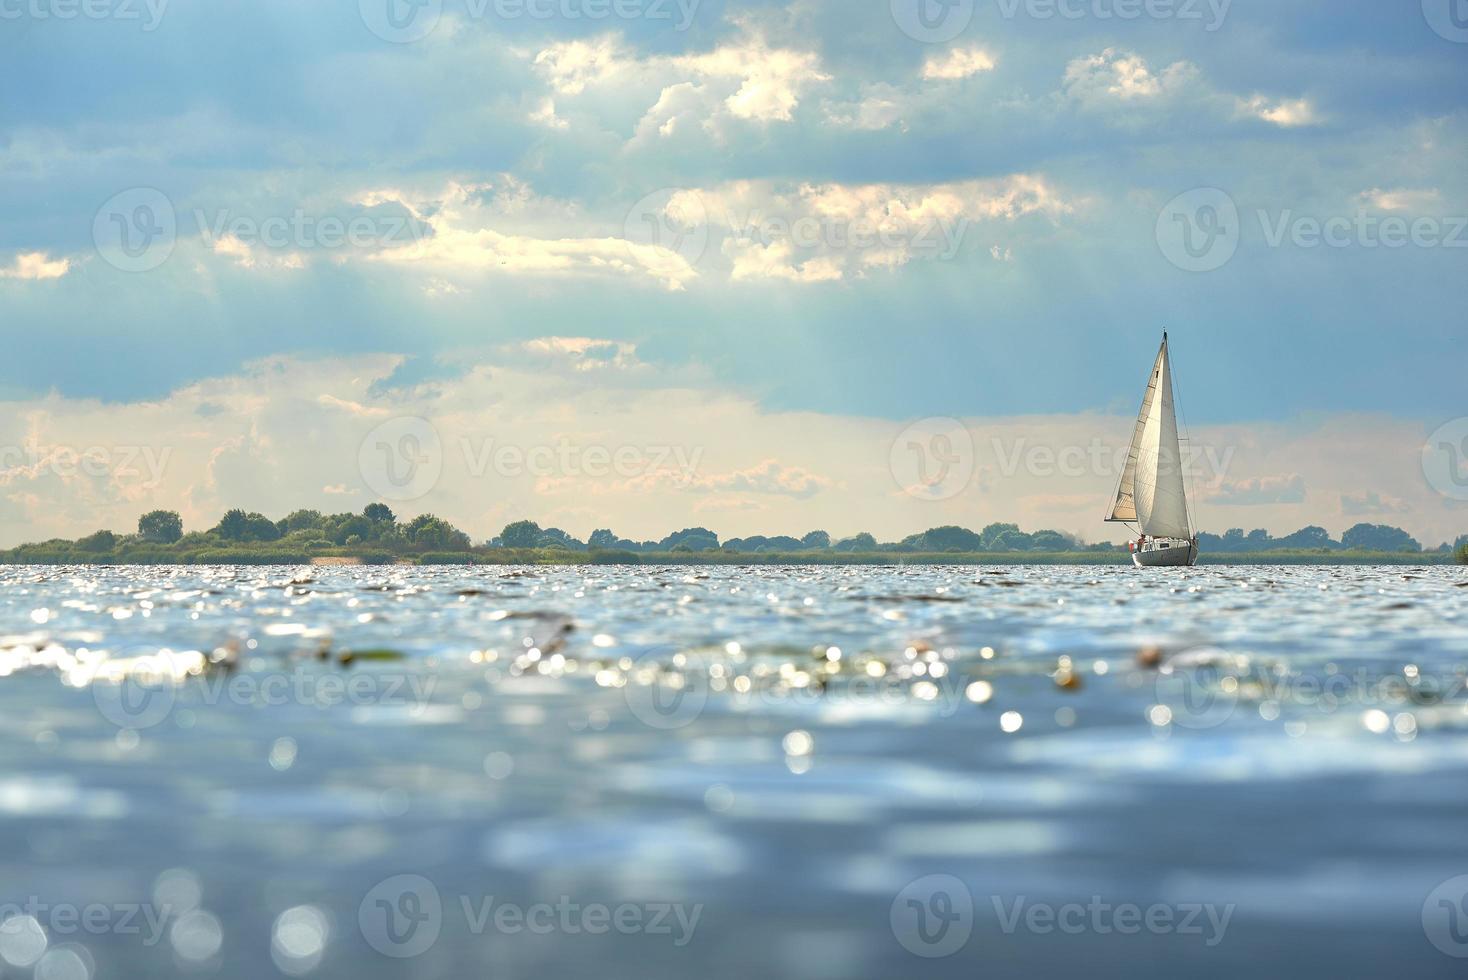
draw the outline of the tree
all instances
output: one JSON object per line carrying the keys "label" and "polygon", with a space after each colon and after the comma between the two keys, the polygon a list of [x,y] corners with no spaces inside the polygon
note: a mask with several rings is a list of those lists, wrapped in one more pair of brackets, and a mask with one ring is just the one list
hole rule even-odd
{"label": "tree", "polygon": [[947,526],[928,530],[921,537],[920,548],[935,552],[975,552],[981,550],[982,540],[981,536],[965,528],[954,526]]}
{"label": "tree", "polygon": [[471,542],[467,534],[460,531],[447,522],[433,515],[421,515],[412,521],[404,532],[410,542],[417,548],[448,551],[467,551],[471,546]]}
{"label": "tree", "polygon": [[354,536],[360,540],[368,540],[373,534],[375,527],[372,521],[361,515],[353,515],[337,525],[331,537],[335,543],[346,545]]}
{"label": "tree", "polygon": [[117,543],[116,535],[109,530],[99,530],[93,534],[79,539],[76,543],[77,548],[86,552],[97,553],[111,551]]}
{"label": "tree", "polygon": [[383,503],[371,503],[364,508],[362,516],[375,523],[381,523],[392,524],[396,522],[396,517],[393,511]]}
{"label": "tree", "polygon": [[278,540],[283,536],[283,531],[275,522],[258,513],[249,513],[247,517],[245,541],[267,542]]}
{"label": "tree", "polygon": [[244,540],[248,525],[248,515],[243,510],[235,508],[227,511],[213,530],[219,537],[225,540],[238,541]]}
{"label": "tree", "polygon": [[992,551],[1013,550],[1012,544],[1009,548],[1002,546],[1004,541],[1022,533],[1017,524],[1009,523],[992,523],[983,529],[980,535],[981,546],[972,550]]}
{"label": "tree", "polygon": [[153,543],[172,544],[178,541],[183,535],[183,527],[181,518],[177,512],[161,510],[155,510],[141,516],[138,521],[138,533],[146,541]]}
{"label": "tree", "polygon": [[1034,547],[1033,536],[1016,528],[1000,532],[989,541],[986,550],[997,552],[1016,552],[1030,550]]}
{"label": "tree", "polygon": [[309,529],[321,529],[326,519],[318,510],[297,510],[288,515],[284,520],[286,533]]}
{"label": "tree", "polygon": [[522,520],[511,524],[505,527],[500,535],[502,545],[507,548],[534,548],[540,540],[542,530],[534,521]]}
{"label": "tree", "polygon": [[1347,549],[1401,552],[1417,552],[1421,550],[1421,545],[1404,530],[1391,526],[1360,523],[1347,530],[1342,537],[1342,543]]}
{"label": "tree", "polygon": [[1336,545],[1324,528],[1317,526],[1308,526],[1273,542],[1275,548],[1304,550],[1326,549]]}
{"label": "tree", "polygon": [[241,542],[267,542],[277,540],[283,536],[281,528],[274,522],[258,513],[247,513],[239,509],[231,509],[225,513],[218,525],[211,532],[223,540]]}
{"label": "tree", "polygon": [[705,528],[699,527],[684,530],[674,533],[659,543],[659,550],[671,551],[681,544],[694,551],[715,550],[719,549],[719,539],[715,533]]}
{"label": "tree", "polygon": [[802,546],[807,549],[818,550],[826,550],[830,548],[832,543],[830,536],[826,531],[812,531],[805,535],[801,540]]}
{"label": "tree", "polygon": [[877,550],[877,542],[874,536],[866,532],[862,532],[841,540],[834,546],[834,550],[842,552],[869,552]]}
{"label": "tree", "polygon": [[560,528],[550,528],[543,531],[537,545],[539,547],[560,547],[575,551],[583,551],[587,549],[587,545]]}
{"label": "tree", "polygon": [[1075,543],[1071,538],[1058,531],[1050,530],[1042,530],[1034,533],[1031,537],[1031,546],[1034,550],[1049,552],[1063,552],[1073,550]]}

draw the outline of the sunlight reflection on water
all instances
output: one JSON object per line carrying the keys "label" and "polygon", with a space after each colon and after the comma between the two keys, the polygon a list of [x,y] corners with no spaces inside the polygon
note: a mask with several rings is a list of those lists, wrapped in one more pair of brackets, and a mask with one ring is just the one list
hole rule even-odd
{"label": "sunlight reflection on water", "polygon": [[[1460,818],[1468,801],[1467,590],[1457,568],[1203,568],[1155,574],[1108,568],[183,568],[10,568],[0,595],[0,844],[13,906],[0,909],[0,953],[13,966],[86,979],[125,975],[523,976],[596,971],[609,976],[804,976],[1004,973],[1084,961],[1099,975],[1233,975],[1260,956],[1348,975],[1393,966],[1431,975],[1453,964],[1424,938],[1424,901],[1437,884],[1468,869]],[[1235,902],[1227,938],[1204,951],[1181,935],[1005,931],[999,909],[1019,895],[1027,901]],[[932,874],[953,876],[971,896],[971,937],[950,955],[926,960],[887,918],[895,899]],[[472,913],[488,896],[528,914],[549,903],[549,934]],[[649,924],[661,904],[702,911],[682,946]],[[163,910],[156,935],[120,925],[128,905]],[[584,929],[598,906],[639,924],[629,931]],[[56,907],[94,908],[98,929],[70,928]],[[418,884],[383,898],[376,889],[398,875]]]}

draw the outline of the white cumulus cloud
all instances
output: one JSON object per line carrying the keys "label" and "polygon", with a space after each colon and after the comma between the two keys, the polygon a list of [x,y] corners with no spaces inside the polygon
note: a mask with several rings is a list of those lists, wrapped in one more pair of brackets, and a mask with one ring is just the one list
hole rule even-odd
{"label": "white cumulus cloud", "polygon": [[52,259],[47,253],[38,251],[17,254],[9,266],[0,266],[0,278],[6,278],[24,280],[45,280],[59,278],[67,274],[72,265],[72,259],[65,257]]}

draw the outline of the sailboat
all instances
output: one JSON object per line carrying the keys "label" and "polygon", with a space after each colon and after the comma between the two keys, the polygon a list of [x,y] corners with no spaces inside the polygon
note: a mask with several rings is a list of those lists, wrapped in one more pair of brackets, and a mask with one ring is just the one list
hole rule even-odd
{"label": "sailboat", "polygon": [[1126,463],[1107,522],[1135,523],[1141,536],[1130,543],[1133,562],[1138,567],[1171,566],[1194,566],[1198,558],[1198,540],[1190,522],[1175,411],[1168,337],[1165,333],[1148,381]]}

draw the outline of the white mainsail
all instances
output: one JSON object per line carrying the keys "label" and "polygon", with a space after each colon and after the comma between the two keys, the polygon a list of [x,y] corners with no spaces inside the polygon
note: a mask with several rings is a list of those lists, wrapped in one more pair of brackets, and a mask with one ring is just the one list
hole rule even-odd
{"label": "white mainsail", "polygon": [[1191,538],[1174,406],[1168,343],[1165,336],[1149,378],[1148,387],[1140,410],[1128,457],[1109,521],[1136,521],[1143,533],[1152,537]]}

